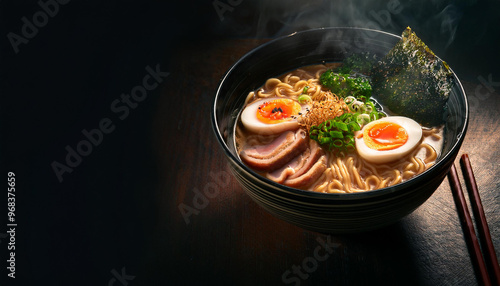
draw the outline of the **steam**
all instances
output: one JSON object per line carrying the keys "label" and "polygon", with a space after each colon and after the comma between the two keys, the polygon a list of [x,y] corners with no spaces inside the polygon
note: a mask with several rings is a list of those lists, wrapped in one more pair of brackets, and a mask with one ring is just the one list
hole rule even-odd
{"label": "steam", "polygon": [[241,4],[226,12],[223,19],[216,28],[220,33],[246,37],[265,38],[273,38],[309,29],[325,27],[357,27],[381,30],[399,35],[408,25],[428,44],[432,44],[437,49],[446,49],[454,42],[458,27],[465,11],[475,4],[477,0],[466,0],[451,4],[441,0],[425,1],[412,1],[408,3],[401,0],[378,1],[346,0],[331,1],[327,0],[314,0],[306,1],[300,0],[252,1],[242,0]]}
{"label": "steam", "polygon": [[398,0],[390,0],[391,8],[389,4],[371,3],[366,1],[356,0],[350,1],[346,0],[336,1],[317,0],[309,1],[301,1],[293,0],[291,1],[260,1],[258,8],[258,17],[255,36],[260,38],[281,36],[295,32],[309,29],[325,27],[360,27],[369,28],[393,32],[401,32],[405,25],[396,25],[392,20],[394,14],[400,13],[403,7]]}
{"label": "steam", "polygon": [[285,35],[297,31],[335,25],[331,22],[337,17],[331,14],[333,3],[329,1],[288,1],[284,10],[282,1],[260,1],[256,32],[256,37],[261,38]]}
{"label": "steam", "polygon": [[443,37],[448,39],[445,45],[445,48],[449,47],[452,43],[454,41],[458,25],[462,17],[463,13],[459,10],[457,6],[450,4],[443,9],[439,14],[435,16],[435,21],[441,21],[440,33]]}

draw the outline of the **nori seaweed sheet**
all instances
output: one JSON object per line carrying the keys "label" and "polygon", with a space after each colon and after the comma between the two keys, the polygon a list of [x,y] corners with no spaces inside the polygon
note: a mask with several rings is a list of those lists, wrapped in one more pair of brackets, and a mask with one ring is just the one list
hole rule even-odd
{"label": "nori seaweed sheet", "polygon": [[445,108],[453,83],[452,73],[448,65],[434,54],[409,27],[402,33],[402,38],[390,51],[387,55],[374,65],[372,73],[373,95],[376,99],[394,113],[411,118],[425,126],[436,126],[444,123]]}

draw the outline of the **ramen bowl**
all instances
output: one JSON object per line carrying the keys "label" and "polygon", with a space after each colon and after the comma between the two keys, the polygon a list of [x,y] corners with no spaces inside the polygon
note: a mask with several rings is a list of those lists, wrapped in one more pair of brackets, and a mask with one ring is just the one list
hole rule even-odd
{"label": "ramen bowl", "polygon": [[274,182],[260,175],[241,162],[238,156],[234,140],[234,128],[248,93],[261,87],[268,78],[276,77],[288,71],[308,65],[342,61],[349,53],[368,52],[382,57],[400,40],[400,36],[379,31],[359,28],[323,28],[299,32],[267,42],[248,53],[235,63],[222,78],[216,92],[211,115],[212,124],[216,137],[226,156],[233,174],[247,194],[258,204],[270,213],[283,220],[303,228],[323,233],[353,233],[371,230],[392,224],[409,214],[425,202],[442,183],[456,157],[464,138],[468,123],[468,106],[465,92],[457,76],[453,73],[455,83],[446,106],[447,113],[445,125],[443,149],[435,164],[422,173],[407,181],[393,186],[367,192],[340,194],[311,192],[285,186]]}

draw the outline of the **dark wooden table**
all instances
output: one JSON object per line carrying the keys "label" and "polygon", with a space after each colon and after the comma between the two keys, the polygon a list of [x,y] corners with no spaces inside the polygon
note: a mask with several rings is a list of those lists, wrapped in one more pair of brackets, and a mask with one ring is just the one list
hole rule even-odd
{"label": "dark wooden table", "polygon": [[[16,173],[16,279],[7,278],[8,236],[6,198],[1,202],[0,251],[0,285],[268,285],[476,285],[477,281],[448,182],[444,181],[432,197],[413,213],[394,225],[375,231],[353,235],[329,235],[307,231],[273,217],[250,199],[229,172],[225,157],[214,136],[209,115],[219,79],[242,55],[268,40],[220,36],[242,20],[250,32],[258,22],[260,10],[250,10],[252,1],[246,1],[222,22],[210,0],[203,5],[186,1],[177,1],[178,7],[167,1],[100,1],[96,6],[84,1],[61,4],[57,13],[15,52],[6,36],[10,31],[22,35],[23,17],[29,20],[41,8],[34,2],[30,5],[16,1],[2,1],[2,37],[0,73],[1,117],[1,171],[5,183],[9,171]],[[486,69],[463,82],[471,103],[469,129],[460,153],[469,153],[495,245],[500,253],[500,159],[500,90],[498,74]],[[66,165],[63,173],[60,178],[54,168],[54,162]],[[262,29],[277,30],[280,23],[271,22]],[[223,30],[217,34],[205,26],[207,22]],[[79,148],[83,154],[79,160],[69,153]],[[132,92],[137,96],[132,102],[129,96]],[[94,134],[99,127],[103,137]],[[87,136],[92,131],[94,143]],[[203,199],[203,191],[211,195]]]}
{"label": "dark wooden table", "polygon": [[[380,230],[353,235],[328,235],[307,231],[280,220],[267,213],[248,197],[229,172],[224,155],[213,134],[209,120],[209,112],[219,78],[241,55],[265,41],[238,39],[216,42],[201,51],[198,47],[187,47],[180,52],[179,58],[188,60],[179,61],[173,69],[178,72],[168,79],[162,100],[158,107],[154,130],[157,137],[155,148],[162,179],[157,192],[159,219],[146,252],[150,254],[143,274],[150,283],[164,279],[190,283],[229,282],[239,285],[277,285],[282,284],[299,285],[379,285],[475,285],[476,279],[448,182],[444,181],[432,197],[416,211],[396,224]],[[500,126],[499,115],[500,99],[498,90],[492,91],[478,83],[464,82],[466,92],[471,98],[470,127],[460,152],[469,154],[477,179],[495,245],[500,254],[500,202],[498,173],[500,169],[498,161],[500,135],[497,131]],[[332,251],[324,261],[313,260],[319,240],[331,241]],[[204,201],[199,194],[206,189],[214,195]],[[165,112],[171,104],[181,109],[173,114]]]}

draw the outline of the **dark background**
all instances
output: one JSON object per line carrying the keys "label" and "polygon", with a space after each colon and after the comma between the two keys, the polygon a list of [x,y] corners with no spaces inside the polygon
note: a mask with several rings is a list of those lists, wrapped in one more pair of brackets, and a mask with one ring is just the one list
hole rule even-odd
{"label": "dark background", "polygon": [[[499,83],[500,1],[398,1],[401,12],[386,14],[389,1],[231,1],[70,1],[66,4],[58,4],[59,11],[26,43],[19,44],[17,54],[7,36],[12,33],[22,36],[23,16],[31,21],[41,7],[36,1],[0,1],[0,59],[1,133],[0,157],[2,177],[11,171],[16,173],[16,236],[17,278],[1,285],[107,285],[113,277],[113,270],[135,276],[128,285],[152,285],[211,284],[243,281],[236,277],[271,285],[281,282],[281,273],[313,252],[311,248],[286,265],[276,265],[276,276],[248,277],[245,268],[259,269],[275,260],[265,254],[252,253],[253,248],[235,247],[229,249],[216,241],[232,232],[216,231],[240,227],[237,221],[220,227],[210,218],[213,212],[231,214],[238,207],[246,221],[273,220],[259,235],[272,237],[274,231],[295,228],[262,212],[250,211],[256,208],[232,179],[231,184],[237,191],[238,204],[234,196],[207,207],[197,223],[186,225],[177,208],[165,209],[167,202],[190,203],[192,194],[185,198],[178,194],[197,187],[201,189],[207,182],[196,179],[205,160],[218,160],[218,170],[226,170],[221,156],[212,157],[214,137],[201,138],[190,132],[194,125],[211,128],[207,115],[215,93],[216,84],[227,68],[252,47],[267,40],[305,29],[332,26],[370,27],[399,35],[408,25],[442,58],[447,61],[461,79],[478,84],[481,77]],[[60,183],[51,166],[54,161],[64,163],[67,154],[66,145],[75,148],[83,138],[82,131],[97,128],[102,118],[110,118],[115,127],[71,173],[65,173]],[[147,66],[157,67],[169,74],[159,87],[149,92],[146,98],[122,120],[109,108],[112,102],[142,82]],[[330,261],[328,266],[343,265],[339,273],[349,273],[351,277],[340,281],[347,285],[357,281],[356,265],[345,261],[350,257],[360,257],[371,248],[371,256],[383,256],[392,246],[382,241],[383,232],[374,232],[376,239]],[[406,224],[398,224],[391,229],[393,247],[407,248],[407,243],[420,243],[418,238],[407,238]],[[6,219],[6,200],[2,200],[0,233],[2,261],[7,256]],[[222,52],[232,39],[249,43],[232,55]],[[274,242],[276,253],[297,247],[292,239]],[[383,263],[364,273],[392,273],[398,277],[399,268],[385,272],[382,257],[374,262]],[[202,225],[209,231],[192,238],[185,229],[194,229]],[[409,277],[414,284],[432,284],[433,276],[424,278]],[[244,244],[246,233],[254,231],[247,227],[237,231],[242,237],[231,238]],[[333,281],[337,272],[326,272],[324,279]],[[391,255],[390,259],[406,260],[404,253]],[[4,281],[6,262],[2,262],[0,281]],[[317,237],[303,231],[310,243]],[[232,269],[220,269],[218,265],[237,265]],[[229,10],[217,13],[223,2]],[[196,97],[196,102],[184,101],[184,97]],[[345,238],[355,244],[360,237]],[[210,243],[202,244],[205,237]]]}

